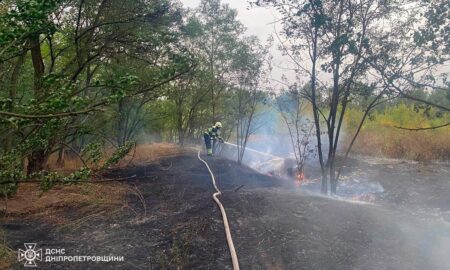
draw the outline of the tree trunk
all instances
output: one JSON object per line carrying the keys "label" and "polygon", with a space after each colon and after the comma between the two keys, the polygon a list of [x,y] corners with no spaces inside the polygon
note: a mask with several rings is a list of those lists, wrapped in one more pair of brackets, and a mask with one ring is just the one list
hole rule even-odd
{"label": "tree trunk", "polygon": [[[40,44],[40,35],[35,33],[30,39],[31,53],[32,61],[34,72],[34,95],[37,101],[42,101],[45,96],[43,85],[43,80],[45,69],[42,56]],[[28,160],[27,175],[43,170],[46,161],[48,157],[48,152],[45,150],[47,149],[40,148],[36,149],[33,149],[32,153],[29,155]]]}
{"label": "tree trunk", "polygon": [[34,71],[34,91],[35,97],[38,101],[42,100],[44,96],[44,92],[42,88],[43,86],[43,78],[45,70],[45,66],[44,65],[41,51],[40,44],[39,34],[35,34],[37,35],[34,35],[30,38],[31,54]]}
{"label": "tree trunk", "polygon": [[[180,146],[182,146],[184,145],[185,137],[185,130],[183,129],[183,125],[182,120],[178,119],[178,142]],[[178,118],[182,118],[182,114],[181,117],[179,114]]]}
{"label": "tree trunk", "polygon": [[45,164],[48,158],[48,155],[45,150],[41,149],[37,150],[34,150],[30,156],[29,155],[28,160],[27,175],[31,175],[33,173],[41,171],[45,168]]}
{"label": "tree trunk", "polygon": [[241,159],[240,138],[240,118],[239,120],[240,115],[239,114],[237,121],[236,135],[237,145],[237,161],[240,166],[241,164]]}
{"label": "tree trunk", "polygon": [[331,162],[329,170],[330,180],[330,190],[331,194],[336,194],[337,188],[337,178],[335,177],[336,173],[335,168],[335,161],[333,156],[332,164]]}
{"label": "tree trunk", "polygon": [[125,115],[124,106],[124,99],[121,99],[118,103],[118,109],[117,128],[117,133],[116,140],[117,144],[119,147],[123,145],[124,141],[124,126],[125,118],[124,113]]}
{"label": "tree trunk", "polygon": [[59,167],[63,167],[65,164],[65,152],[64,148],[62,148],[58,151],[58,155],[57,164]]}
{"label": "tree trunk", "polygon": [[176,102],[177,120],[177,124],[178,140],[179,145],[183,146],[184,144],[185,130],[183,127],[183,104],[181,94],[180,96]]}
{"label": "tree trunk", "polygon": [[311,85],[311,102],[313,107],[314,125],[315,123],[316,133],[317,145],[320,165],[321,167],[322,178],[321,189],[321,193],[325,194],[328,192],[327,173],[324,166],[322,150],[321,134],[319,114],[318,110],[319,110],[317,103],[316,90],[316,75],[317,53],[317,47],[318,31],[317,26],[314,30],[312,54],[312,58]]}
{"label": "tree trunk", "polygon": [[[11,100],[9,104],[8,109],[9,113],[14,111],[15,104],[17,97],[17,86],[19,78],[20,73],[25,60],[26,52],[24,52],[24,53],[20,55],[16,63],[12,72],[10,81],[9,86],[9,97]],[[4,148],[6,153],[11,151],[12,150],[13,142],[13,133],[9,132],[5,140]]]}

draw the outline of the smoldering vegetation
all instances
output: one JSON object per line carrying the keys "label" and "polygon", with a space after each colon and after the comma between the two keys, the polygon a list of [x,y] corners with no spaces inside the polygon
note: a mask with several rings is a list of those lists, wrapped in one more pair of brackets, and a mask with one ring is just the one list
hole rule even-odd
{"label": "smoldering vegetation", "polygon": [[[422,163],[414,161],[354,155],[345,160],[341,156],[336,163],[342,167],[336,195],[330,197],[320,193],[321,172],[315,154],[311,154],[305,162],[305,178],[300,181],[295,177],[296,163],[293,154],[291,139],[283,126],[278,126],[276,111],[266,118],[265,125],[252,136],[248,142],[243,163],[261,174],[269,176],[282,187],[275,190],[267,190],[255,192],[243,190],[244,195],[236,196],[227,201],[233,207],[247,205],[246,211],[235,213],[236,222],[250,227],[256,218],[261,223],[275,225],[266,233],[249,233],[261,243],[265,241],[283,246],[282,251],[276,249],[264,250],[260,247],[252,248],[248,253],[264,253],[264,261],[271,262],[272,268],[293,269],[301,263],[313,261],[316,268],[323,269],[333,269],[332,261],[338,265],[346,264],[341,269],[450,269],[450,260],[447,255],[450,250],[450,203],[448,199],[450,192],[450,172],[448,163],[440,161]],[[221,156],[234,160],[236,153],[236,145],[226,144],[219,150]],[[322,256],[335,258],[321,264],[315,264]],[[296,226],[308,228],[310,234],[304,235]],[[258,201],[258,210],[250,206],[253,201]],[[283,256],[283,251],[291,255],[292,262]],[[258,213],[247,218],[250,208]],[[317,140],[311,139],[310,143],[314,145]],[[311,265],[307,263],[305,269],[310,269]]]}
{"label": "smoldering vegetation", "polygon": [[[0,95],[0,195],[2,199],[0,242],[0,268],[23,268],[15,258],[15,251],[30,242],[51,248],[65,247],[70,254],[122,254],[126,261],[106,267],[126,269],[229,269],[230,260],[221,218],[211,199],[211,179],[191,146],[198,148],[206,129],[219,122],[226,140],[208,160],[218,180],[243,269],[448,269],[450,208],[449,157],[450,100],[448,78],[449,47],[447,31],[449,6],[446,0],[415,0],[325,1],[247,0],[252,8],[263,7],[276,12],[274,35],[266,41],[248,33],[236,10],[222,0],[200,0],[196,8],[187,8],[178,0],[29,1],[19,0],[0,2]],[[78,264],[42,262],[43,269],[79,269]],[[271,57],[275,48],[281,52],[282,60]],[[91,264],[85,268],[104,269],[105,265]],[[274,79],[273,67],[285,73]]]}

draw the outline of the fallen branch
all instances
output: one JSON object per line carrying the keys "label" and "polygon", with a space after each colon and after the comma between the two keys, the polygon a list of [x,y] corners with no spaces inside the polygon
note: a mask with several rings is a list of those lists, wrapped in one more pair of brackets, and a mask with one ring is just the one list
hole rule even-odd
{"label": "fallen branch", "polygon": [[427,127],[423,128],[407,128],[398,126],[394,126],[395,128],[405,130],[412,131],[416,131],[429,130],[438,129],[443,127],[450,126],[450,121],[449,123],[443,124],[443,125]]}
{"label": "fallen branch", "polygon": [[95,212],[86,216],[80,218],[74,221],[56,228],[57,231],[60,231],[64,229],[68,229],[74,231],[79,228],[90,219],[95,217],[100,216],[106,212],[106,210],[102,210],[102,211]]}
{"label": "fallen branch", "polygon": [[165,168],[159,164],[160,169],[163,171],[167,171],[171,169],[173,165],[172,161],[169,166]]}
{"label": "fallen branch", "polygon": [[136,185],[132,185],[135,187],[131,189],[136,196],[138,197],[141,202],[144,209],[144,216],[148,215],[147,214],[147,209],[146,202],[144,197]]}
{"label": "fallen branch", "polygon": [[242,185],[238,186],[238,187],[234,189],[234,192],[236,192],[240,190],[241,188],[245,186],[246,185]]}

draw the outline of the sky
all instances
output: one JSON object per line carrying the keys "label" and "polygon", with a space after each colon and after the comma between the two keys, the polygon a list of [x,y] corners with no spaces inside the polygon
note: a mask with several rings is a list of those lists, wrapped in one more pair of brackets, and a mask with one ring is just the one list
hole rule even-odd
{"label": "sky", "polygon": [[[273,15],[269,9],[256,7],[250,8],[248,2],[245,0],[222,0],[222,2],[227,4],[238,11],[238,18],[243,24],[247,29],[247,35],[255,35],[259,37],[261,41],[265,41],[272,32],[273,28],[272,22],[275,20]],[[184,6],[194,8],[198,6],[201,0],[181,0]]]}

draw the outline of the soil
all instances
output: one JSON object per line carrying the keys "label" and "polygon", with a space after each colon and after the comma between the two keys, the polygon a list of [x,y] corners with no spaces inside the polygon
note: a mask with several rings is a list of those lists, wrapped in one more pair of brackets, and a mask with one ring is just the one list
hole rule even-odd
{"label": "soil", "polygon": [[[353,160],[345,167],[337,198],[321,196],[311,191],[317,188],[314,172],[306,175],[313,180],[304,185],[298,185],[292,181],[264,175],[228,160],[216,157],[207,159],[217,178],[219,187],[224,192],[220,198],[226,209],[241,269],[428,269],[444,270],[450,269],[450,221],[448,215],[450,208],[450,170],[448,165],[393,163],[380,164],[363,160]],[[106,255],[123,256],[124,262],[37,262],[40,269],[231,269],[231,262],[220,213],[212,199],[213,187],[207,170],[192,152],[164,159],[161,163],[112,171],[107,177],[125,177],[137,175],[127,183],[137,191],[129,196],[124,207],[87,217],[68,206],[63,214],[72,222],[60,227],[37,220],[11,217],[1,223],[6,232],[8,245],[14,250],[22,248],[24,243],[36,243],[39,248],[65,248],[65,255],[102,256]],[[368,188],[355,194],[351,192],[356,186]],[[16,263],[12,269],[23,269],[22,263]]]}

